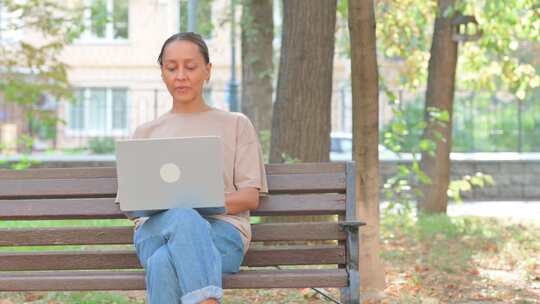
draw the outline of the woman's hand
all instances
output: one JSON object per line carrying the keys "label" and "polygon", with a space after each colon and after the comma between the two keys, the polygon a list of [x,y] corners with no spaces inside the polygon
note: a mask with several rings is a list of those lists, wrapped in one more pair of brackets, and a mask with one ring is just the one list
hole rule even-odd
{"label": "woman's hand", "polygon": [[225,194],[225,206],[227,214],[235,214],[250,210],[256,209],[259,205],[259,189],[252,187],[244,188],[237,191]]}

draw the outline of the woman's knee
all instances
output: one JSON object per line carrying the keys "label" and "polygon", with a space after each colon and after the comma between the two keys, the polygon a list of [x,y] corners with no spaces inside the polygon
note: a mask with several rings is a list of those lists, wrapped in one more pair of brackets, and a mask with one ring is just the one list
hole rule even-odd
{"label": "woman's knee", "polygon": [[174,269],[172,259],[170,255],[166,246],[162,246],[157,250],[147,259],[145,267],[146,271],[150,272],[154,272],[158,271],[161,272],[165,271],[166,272]]}

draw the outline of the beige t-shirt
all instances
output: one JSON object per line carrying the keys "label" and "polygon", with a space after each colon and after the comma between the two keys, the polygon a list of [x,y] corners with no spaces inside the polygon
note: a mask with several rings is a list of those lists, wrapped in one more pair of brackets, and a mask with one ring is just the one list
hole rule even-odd
{"label": "beige t-shirt", "polygon": [[[243,188],[252,187],[258,188],[261,194],[266,194],[268,190],[266,176],[261,147],[254,127],[249,119],[243,113],[229,112],[214,108],[207,111],[191,113],[174,113],[168,112],[154,120],[137,127],[132,138],[157,138],[203,136],[218,136],[222,139],[224,155],[224,170],[223,175],[226,194]],[[244,245],[244,252],[247,251],[251,237],[251,229],[248,211],[237,214],[212,215],[212,217],[229,222],[240,231]]]}

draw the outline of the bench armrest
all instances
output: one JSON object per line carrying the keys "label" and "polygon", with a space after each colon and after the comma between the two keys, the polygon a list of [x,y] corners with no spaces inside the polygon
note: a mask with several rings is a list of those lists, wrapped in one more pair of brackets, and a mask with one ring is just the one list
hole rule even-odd
{"label": "bench armrest", "polygon": [[358,230],[359,227],[362,226],[366,225],[366,223],[361,221],[353,220],[350,220],[346,221],[340,221],[338,224],[340,225],[342,230]]}

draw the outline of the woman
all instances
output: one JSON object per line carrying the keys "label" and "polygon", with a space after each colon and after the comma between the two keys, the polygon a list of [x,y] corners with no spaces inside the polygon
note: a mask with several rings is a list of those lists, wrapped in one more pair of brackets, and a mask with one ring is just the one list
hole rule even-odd
{"label": "woman", "polygon": [[185,208],[171,209],[154,215],[146,219],[137,219],[134,242],[139,259],[146,271],[147,290],[149,303],[161,304],[172,303],[218,303],[222,297],[222,273],[237,273],[251,238],[249,211],[258,207],[260,193],[267,192],[266,178],[260,145],[254,127],[246,116],[240,113],[230,113],[206,105],[203,96],[203,84],[210,79],[212,66],[209,60],[208,49],[200,35],[193,33],[178,33],[165,40],[158,58],[162,78],[173,100],[172,109],[155,120],[137,127],[133,138],[148,138],[216,135],[222,137],[224,156],[225,214],[203,216],[193,209]]}

